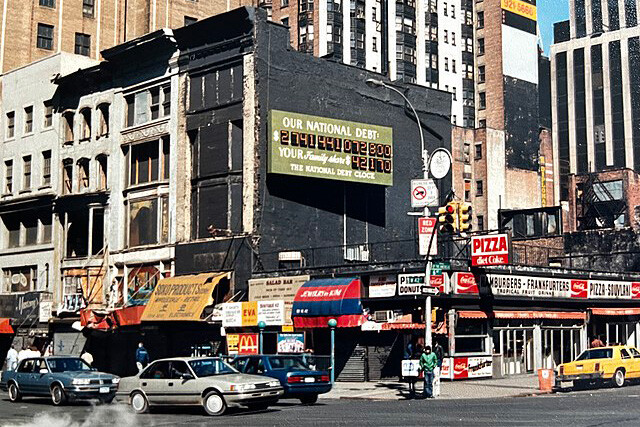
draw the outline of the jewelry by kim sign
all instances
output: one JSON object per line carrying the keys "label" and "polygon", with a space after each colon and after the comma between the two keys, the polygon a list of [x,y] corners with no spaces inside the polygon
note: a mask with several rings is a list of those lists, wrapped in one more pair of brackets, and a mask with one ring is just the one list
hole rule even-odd
{"label": "jewelry by kim sign", "polygon": [[276,110],[271,110],[269,120],[270,148],[268,166],[268,172],[272,173],[374,184],[389,186],[393,184],[393,130],[389,127],[346,121]]}

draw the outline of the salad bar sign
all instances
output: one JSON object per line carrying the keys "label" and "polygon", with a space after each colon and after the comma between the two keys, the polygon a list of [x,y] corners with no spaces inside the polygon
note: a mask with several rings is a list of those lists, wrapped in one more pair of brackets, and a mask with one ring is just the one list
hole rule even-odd
{"label": "salad bar sign", "polygon": [[268,171],[271,173],[384,185],[389,186],[393,184],[393,165],[392,128],[374,125],[275,110],[271,110],[269,121],[269,150]]}

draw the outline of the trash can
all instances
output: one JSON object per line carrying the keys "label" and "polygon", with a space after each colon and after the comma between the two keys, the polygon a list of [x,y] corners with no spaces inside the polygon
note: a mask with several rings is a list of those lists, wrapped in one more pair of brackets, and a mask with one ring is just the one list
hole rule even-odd
{"label": "trash can", "polygon": [[538,369],[539,389],[541,391],[545,391],[549,392],[553,390],[554,384],[555,383],[554,372],[552,369]]}

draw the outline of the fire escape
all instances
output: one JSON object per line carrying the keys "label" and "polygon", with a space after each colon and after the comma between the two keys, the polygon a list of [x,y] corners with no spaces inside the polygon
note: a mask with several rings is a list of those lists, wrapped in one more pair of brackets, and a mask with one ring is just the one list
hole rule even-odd
{"label": "fire escape", "polygon": [[623,197],[615,197],[607,187],[605,183],[601,182],[596,174],[592,173],[587,175],[587,180],[578,186],[576,197],[576,210],[577,226],[578,230],[588,230],[608,228],[614,228],[616,225],[616,220],[627,213],[627,204]]}

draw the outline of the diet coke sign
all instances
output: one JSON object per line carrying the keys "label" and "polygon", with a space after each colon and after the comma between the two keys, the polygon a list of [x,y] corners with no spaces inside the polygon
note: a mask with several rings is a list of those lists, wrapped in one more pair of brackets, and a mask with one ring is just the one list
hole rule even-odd
{"label": "diet coke sign", "polygon": [[480,236],[473,236],[471,239],[471,250],[472,266],[478,266],[504,265],[509,264],[510,241],[508,233]]}

